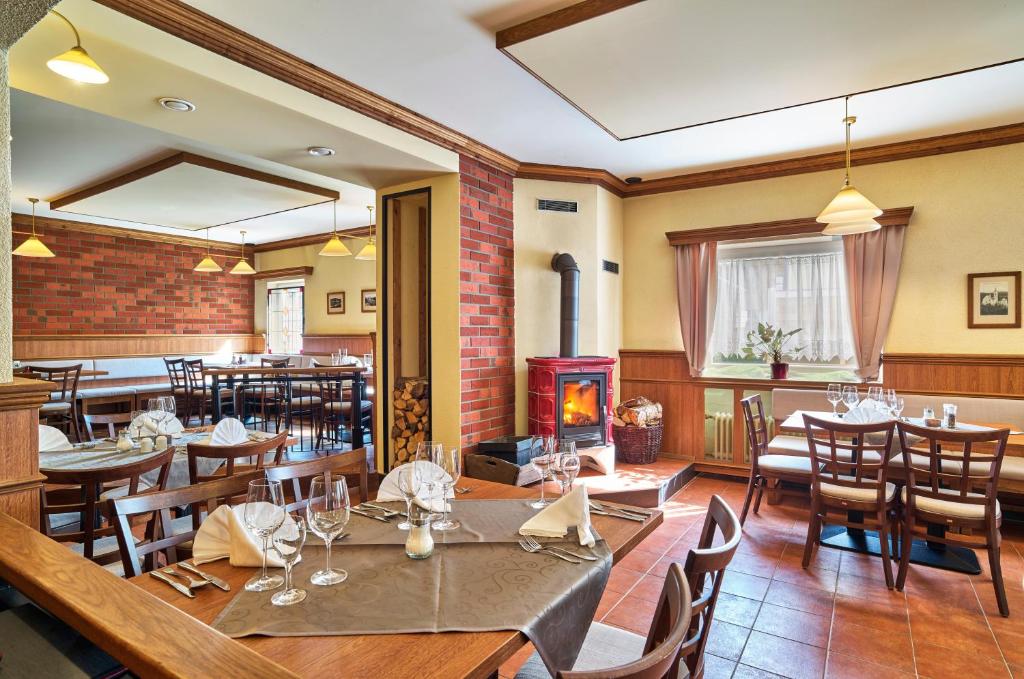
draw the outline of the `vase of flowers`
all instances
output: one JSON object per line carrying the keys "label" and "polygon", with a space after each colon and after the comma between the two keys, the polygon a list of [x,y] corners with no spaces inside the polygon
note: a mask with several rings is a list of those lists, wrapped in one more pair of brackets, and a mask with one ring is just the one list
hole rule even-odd
{"label": "vase of flowers", "polygon": [[[795,335],[802,331],[802,327],[785,333],[781,328],[776,328],[770,324],[758,323],[756,330],[752,330],[747,334],[746,345],[743,349],[745,358],[758,358],[771,364],[771,379],[787,379],[789,365],[785,360],[785,348]],[[791,350],[794,354],[802,351],[803,347],[796,347]]]}

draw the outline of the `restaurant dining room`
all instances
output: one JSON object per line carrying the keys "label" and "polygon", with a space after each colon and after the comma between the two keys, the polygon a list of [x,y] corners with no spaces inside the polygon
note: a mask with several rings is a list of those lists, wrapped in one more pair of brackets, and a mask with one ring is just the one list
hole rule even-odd
{"label": "restaurant dining room", "polygon": [[298,677],[485,679],[930,679],[1024,677],[1024,212],[1024,3],[977,1],[699,3],[670,0],[463,0],[350,3],[196,0],[4,0],[0,19],[0,679]]}

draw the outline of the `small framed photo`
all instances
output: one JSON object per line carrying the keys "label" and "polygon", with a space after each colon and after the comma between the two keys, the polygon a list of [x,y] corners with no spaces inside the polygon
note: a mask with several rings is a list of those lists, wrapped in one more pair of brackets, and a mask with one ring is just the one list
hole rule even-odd
{"label": "small framed photo", "polygon": [[327,295],[327,314],[344,314],[346,310],[345,307],[345,292],[329,292]]}
{"label": "small framed photo", "polygon": [[361,308],[362,312],[375,313],[377,310],[377,296],[376,289],[363,289],[361,292]]}
{"label": "small framed photo", "polygon": [[968,274],[968,328],[1021,328],[1021,272],[1016,272],[1003,272]]}

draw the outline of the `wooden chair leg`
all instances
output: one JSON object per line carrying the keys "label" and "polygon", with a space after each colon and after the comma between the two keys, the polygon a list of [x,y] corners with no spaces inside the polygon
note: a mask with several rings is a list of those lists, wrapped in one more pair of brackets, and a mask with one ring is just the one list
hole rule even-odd
{"label": "wooden chair leg", "polygon": [[1001,537],[998,527],[993,524],[988,527],[988,553],[992,580],[1000,613],[1004,617],[1009,617],[1009,609],[1001,569],[1000,557],[1001,547]]}
{"label": "wooden chair leg", "polygon": [[888,511],[883,508],[877,515],[879,527],[878,532],[882,565],[884,570],[884,575],[887,588],[891,590],[894,586],[889,545],[889,534]]}
{"label": "wooden chair leg", "polygon": [[79,416],[76,402],[71,404],[71,410],[70,423],[76,442],[82,442],[81,432],[79,425]]}
{"label": "wooden chair leg", "polygon": [[763,495],[764,487],[767,482],[767,479],[761,478],[757,488],[756,496],[754,501],[753,512],[755,515],[759,513],[759,510]]}
{"label": "wooden chair leg", "polygon": [[813,552],[820,536],[821,524],[820,509],[817,501],[812,501],[811,513],[805,544],[802,562],[802,566],[805,570],[809,567]]}
{"label": "wooden chair leg", "polygon": [[901,540],[899,568],[896,584],[897,591],[903,591],[908,573],[912,545],[913,531],[913,520],[905,516],[900,526]]}
{"label": "wooden chair leg", "polygon": [[740,518],[740,526],[744,524],[753,496],[756,485],[759,485],[759,477],[752,472],[749,480],[744,502]]}

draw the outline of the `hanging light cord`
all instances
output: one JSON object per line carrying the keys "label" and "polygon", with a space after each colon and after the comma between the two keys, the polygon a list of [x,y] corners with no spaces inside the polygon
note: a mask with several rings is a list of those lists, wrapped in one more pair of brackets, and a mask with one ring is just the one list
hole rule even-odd
{"label": "hanging light cord", "polygon": [[851,132],[852,124],[856,122],[856,116],[851,117],[848,110],[849,96],[844,99],[845,107],[845,112],[844,121],[846,129],[845,162],[845,177],[844,186],[850,186],[851,157]]}
{"label": "hanging light cord", "polygon": [[81,47],[80,38],[79,34],[77,30],[70,20],[68,19],[61,13],[51,9],[49,12],[55,15],[61,19],[70,27],[73,32],[75,36],[76,42],[76,47]]}

